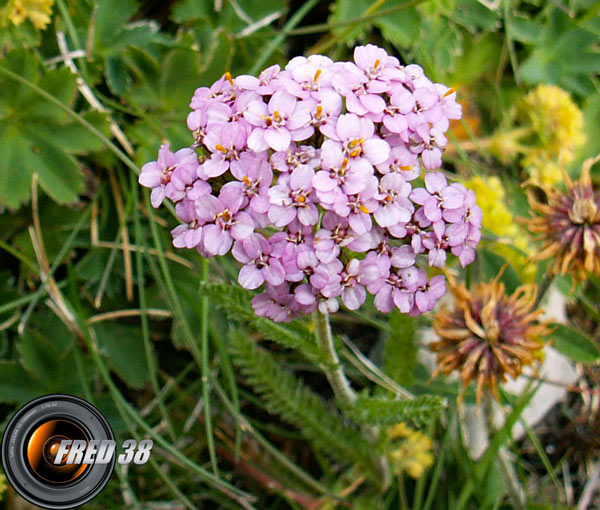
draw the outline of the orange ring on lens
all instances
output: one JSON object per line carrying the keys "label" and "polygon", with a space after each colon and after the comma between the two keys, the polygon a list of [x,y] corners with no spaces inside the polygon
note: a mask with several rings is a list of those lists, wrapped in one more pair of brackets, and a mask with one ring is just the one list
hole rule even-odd
{"label": "orange ring on lens", "polygon": [[89,443],[88,434],[76,423],[67,419],[54,419],[43,423],[36,428],[31,435],[27,444],[26,459],[28,466],[35,476],[43,481],[55,484],[64,484],[72,482],[81,477],[87,468],[88,464],[65,464],[66,460],[57,465],[53,462],[52,456],[49,451],[55,445],[66,439],[75,440],[84,440]]}

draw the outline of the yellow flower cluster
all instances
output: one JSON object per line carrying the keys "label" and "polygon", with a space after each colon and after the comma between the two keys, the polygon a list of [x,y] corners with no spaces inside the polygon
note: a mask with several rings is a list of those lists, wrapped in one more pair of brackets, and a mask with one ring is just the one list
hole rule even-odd
{"label": "yellow flower cluster", "polygon": [[553,185],[562,180],[562,167],[574,159],[576,151],[585,141],[583,113],[572,100],[567,92],[556,86],[543,84],[538,86],[524,97],[519,104],[519,115],[524,124],[530,125],[535,139],[532,149],[526,153],[521,163],[524,168],[529,171],[531,179],[538,184]]}
{"label": "yellow flower cluster", "polygon": [[43,30],[50,23],[52,8],[54,0],[9,0],[8,4],[0,11],[0,25],[5,24],[7,19],[16,26],[20,25],[25,19],[29,19],[37,30]]}
{"label": "yellow flower cluster", "polygon": [[539,185],[553,186],[562,180],[564,166],[574,160],[577,151],[585,142],[583,113],[573,101],[569,93],[554,85],[541,84],[525,95],[517,104],[514,122],[511,127],[501,129],[492,135],[489,140],[483,142],[491,153],[507,164],[521,155],[520,165],[528,172],[531,181]]}
{"label": "yellow flower cluster", "polygon": [[4,475],[2,474],[0,474],[0,501],[2,501],[3,497],[3,493],[7,490],[6,479]]}
{"label": "yellow flower cluster", "polygon": [[388,430],[388,436],[393,440],[399,440],[398,447],[389,454],[389,459],[393,469],[398,474],[406,472],[410,476],[415,479],[420,478],[426,470],[433,465],[434,459],[432,452],[432,440],[424,433],[413,429],[404,423],[400,423]]}
{"label": "yellow flower cluster", "polygon": [[535,276],[535,267],[527,263],[526,256],[519,256],[519,253],[511,248],[511,245],[528,255],[529,251],[528,240],[517,224],[513,215],[507,207],[505,190],[499,178],[494,176],[476,176],[464,182],[465,186],[474,191],[477,198],[477,204],[481,207],[483,214],[482,226],[505,242],[495,244],[494,250],[507,259],[521,275],[523,279],[528,280]]}

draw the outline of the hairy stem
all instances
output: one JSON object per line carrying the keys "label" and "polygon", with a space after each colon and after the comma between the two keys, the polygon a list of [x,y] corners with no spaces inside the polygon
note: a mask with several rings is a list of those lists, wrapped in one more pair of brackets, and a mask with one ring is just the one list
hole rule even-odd
{"label": "hairy stem", "polygon": [[[334,343],[329,320],[329,315],[315,311],[313,314],[313,320],[315,335],[319,347],[324,357],[323,370],[337,398],[344,405],[352,405],[358,397],[352,388],[341,364]],[[373,461],[379,475],[377,482],[383,489],[387,488],[391,482],[389,466],[386,456],[377,456]],[[361,430],[366,440],[371,444],[376,442],[379,435],[379,431],[378,427],[370,426],[363,426]]]}
{"label": "hairy stem", "polygon": [[346,376],[335,348],[328,315],[315,311],[313,314],[313,321],[316,339],[324,358],[324,371],[337,398],[345,405],[353,403],[357,397]]}

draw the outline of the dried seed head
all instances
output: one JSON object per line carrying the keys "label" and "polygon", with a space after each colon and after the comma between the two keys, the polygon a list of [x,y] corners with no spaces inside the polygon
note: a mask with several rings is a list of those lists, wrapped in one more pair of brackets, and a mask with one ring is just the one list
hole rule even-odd
{"label": "dried seed head", "polygon": [[541,337],[549,332],[546,324],[536,321],[542,310],[533,310],[537,292],[535,286],[525,285],[520,287],[509,297],[505,292],[505,285],[497,280],[491,282],[478,284],[472,292],[468,291],[464,285],[452,283],[450,288],[455,300],[455,309],[439,311],[435,316],[434,328],[441,340],[431,344],[430,348],[437,353],[438,366],[434,374],[442,373],[447,375],[457,369],[463,388],[458,400],[462,400],[464,391],[470,382],[476,381],[477,391],[477,403],[481,401],[483,390],[488,388],[497,398],[497,387],[499,382],[504,382],[507,375],[516,379],[524,366],[533,364],[540,356],[540,350],[543,345]]}

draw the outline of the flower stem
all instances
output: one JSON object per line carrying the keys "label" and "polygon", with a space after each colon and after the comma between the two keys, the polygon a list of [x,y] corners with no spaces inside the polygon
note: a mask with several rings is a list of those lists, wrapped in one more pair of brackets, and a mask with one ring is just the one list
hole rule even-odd
{"label": "flower stem", "polygon": [[337,398],[344,404],[351,404],[355,401],[357,397],[346,376],[336,351],[331,330],[328,314],[323,314],[316,310],[313,314],[313,321],[316,339],[319,346],[324,357],[324,372]]}
{"label": "flower stem", "polygon": [[[340,400],[344,406],[351,405],[356,401],[357,396],[352,388],[341,364],[334,343],[329,320],[329,315],[315,311],[313,314],[313,320],[315,335],[319,347],[324,357],[323,369],[328,380],[338,400]],[[383,489],[387,488],[391,482],[389,466],[386,456],[380,455],[373,459],[374,466],[378,473],[377,483]],[[379,428],[374,426],[366,425],[361,428],[363,435],[368,443],[373,444],[378,440],[379,434]]]}

